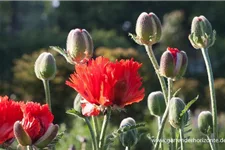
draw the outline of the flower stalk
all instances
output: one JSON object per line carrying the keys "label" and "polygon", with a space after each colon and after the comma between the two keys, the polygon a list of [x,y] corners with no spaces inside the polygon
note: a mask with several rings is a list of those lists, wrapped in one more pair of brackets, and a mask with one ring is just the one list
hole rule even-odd
{"label": "flower stalk", "polygon": [[182,121],[181,125],[182,123],[180,130],[179,128],[180,140],[181,146],[180,144],[181,148],[180,146],[181,150],[185,150],[185,146],[183,141],[184,139],[184,129],[183,131],[184,126],[184,122]]}
{"label": "flower stalk", "polygon": [[159,65],[157,61],[153,52],[152,45],[145,45],[145,48],[151,62],[153,66],[159,80],[162,90],[165,100],[166,104],[168,102],[167,97],[167,88],[164,78],[161,76],[160,75],[158,69],[159,71]]}
{"label": "flower stalk", "polygon": [[45,92],[46,100],[47,105],[48,104],[50,111],[52,111],[51,104],[50,92],[49,81],[50,80],[42,80],[43,82]]}
{"label": "flower stalk", "polygon": [[[211,103],[212,112],[213,124],[213,138],[218,139],[218,130],[217,115],[217,111],[216,98],[214,84],[214,80],[212,68],[210,60],[208,53],[208,49],[204,48],[201,49],[205,63],[208,76],[209,87],[210,91]],[[216,147],[216,149],[218,149],[218,145],[219,144],[215,143]]]}
{"label": "flower stalk", "polygon": [[207,138],[209,142],[211,150],[215,150],[215,147],[213,143],[212,144],[212,140],[207,134]]}
{"label": "flower stalk", "polygon": [[89,120],[86,116],[85,119],[85,121],[87,125],[91,135],[93,146],[93,150],[97,150],[97,144],[96,142],[97,138],[96,140],[95,135],[93,129]]}
{"label": "flower stalk", "polygon": [[106,114],[105,114],[103,122],[100,136],[99,145],[99,150],[103,150],[104,148],[104,143],[106,131],[110,118],[111,114],[111,110],[112,109],[108,108]]}
{"label": "flower stalk", "polygon": [[99,143],[99,134],[98,121],[96,117],[92,116],[92,121],[94,133],[95,134],[96,144],[97,146]]}

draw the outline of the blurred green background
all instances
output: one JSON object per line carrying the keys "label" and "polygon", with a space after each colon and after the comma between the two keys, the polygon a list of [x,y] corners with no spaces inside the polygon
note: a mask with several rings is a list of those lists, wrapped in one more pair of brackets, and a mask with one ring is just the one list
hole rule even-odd
{"label": "blurred green background", "polygon": [[[48,51],[54,54],[57,62],[58,71],[55,79],[50,82],[53,110],[55,117],[55,123],[61,124],[61,130],[66,130],[66,134],[57,146],[57,149],[67,149],[73,144],[78,150],[84,145],[89,150],[91,145],[88,131],[81,120],[70,116],[65,113],[66,110],[73,107],[73,102],[76,92],[64,84],[75,68],[67,63],[63,57],[48,48],[55,45],[65,48],[67,35],[71,29],[78,28],[83,28],[89,31],[94,41],[95,53],[94,57],[104,55],[112,60],[131,57],[144,64],[140,72],[143,79],[143,85],[146,90],[146,95],[144,100],[138,104],[126,107],[126,112],[113,112],[109,132],[118,128],[120,121],[124,118],[129,116],[134,118],[138,122],[145,122],[147,126],[140,131],[149,133],[154,136],[156,135],[156,122],[154,117],[150,115],[146,105],[146,98],[150,92],[160,90],[159,82],[146,54],[144,47],[136,44],[128,35],[128,33],[135,33],[135,26],[136,20],[141,12],[153,12],[159,17],[162,22],[163,28],[163,35],[161,41],[153,47],[158,61],[162,53],[168,47],[175,47],[186,52],[189,59],[189,63],[187,72],[184,78],[174,83],[174,90],[181,88],[180,96],[187,102],[199,94],[199,100],[191,107],[192,115],[192,120],[191,120],[193,131],[189,136],[193,138],[203,137],[197,129],[196,120],[200,110],[210,109],[208,83],[203,59],[200,51],[193,48],[190,44],[188,38],[190,31],[191,22],[194,16],[204,15],[211,23],[213,27],[217,32],[216,41],[214,45],[209,51],[212,62],[214,73],[220,124],[220,139],[225,137],[224,119],[225,103],[225,57],[224,53],[225,43],[225,2],[156,2],[136,2],[132,1],[114,2],[90,2],[86,1],[82,2],[66,2],[54,0],[55,1],[10,1],[0,2],[0,91],[0,95],[8,95],[15,100],[34,101],[45,103],[45,97],[42,82],[36,78],[33,70],[35,60],[42,51]],[[152,145],[149,140],[144,136],[134,149],[143,150],[150,150]],[[187,148],[208,150],[210,146],[206,143],[189,143]],[[111,149],[124,149],[118,141],[113,144]],[[81,142],[83,138],[87,138],[87,145]],[[221,143],[221,150],[225,148]]]}

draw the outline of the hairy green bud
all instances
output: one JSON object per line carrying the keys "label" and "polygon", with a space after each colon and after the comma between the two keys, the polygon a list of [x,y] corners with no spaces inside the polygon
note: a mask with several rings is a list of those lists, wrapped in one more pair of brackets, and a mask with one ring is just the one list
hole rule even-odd
{"label": "hairy green bud", "polygon": [[198,119],[198,127],[200,131],[204,134],[209,135],[213,132],[213,125],[212,116],[211,112],[207,111],[203,111],[199,114]]}

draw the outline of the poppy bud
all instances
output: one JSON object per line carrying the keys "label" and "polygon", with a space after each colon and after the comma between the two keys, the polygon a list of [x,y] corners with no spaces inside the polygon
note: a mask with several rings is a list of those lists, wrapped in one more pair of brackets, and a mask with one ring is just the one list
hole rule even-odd
{"label": "poppy bud", "polygon": [[173,97],[169,102],[169,121],[171,125],[175,128],[180,128],[183,123],[183,125],[187,124],[189,117],[189,115],[187,111],[182,117],[180,115],[182,111],[185,107],[185,103],[181,99],[177,97]]}
{"label": "poppy bud", "polygon": [[148,45],[152,45],[156,43],[160,40],[161,36],[162,29],[161,24],[161,23],[158,17],[153,13],[152,12],[148,14],[146,12],[142,12],[144,13],[141,13],[137,20],[136,25],[136,32],[137,36],[135,37],[133,37],[136,42],[141,45],[145,45],[144,44]]}
{"label": "poppy bud", "polygon": [[203,16],[198,16],[200,17],[194,17],[192,23],[191,30],[191,34],[189,35],[189,39],[192,45],[195,49],[208,48],[212,46],[214,44],[215,40],[216,33],[215,30],[212,30],[212,27],[209,21]]}
{"label": "poppy bud", "polygon": [[74,64],[79,63],[85,63],[88,59],[92,57],[93,53],[93,42],[91,37],[89,33],[84,29],[74,29],[70,31],[67,38],[67,58],[70,62],[70,63]]}
{"label": "poppy bud", "polygon": [[47,146],[56,136],[58,132],[59,126],[57,125],[50,124],[50,125],[44,135],[34,143],[35,146],[39,148],[43,148]]}
{"label": "poppy bud", "polygon": [[[134,129],[127,131],[120,134],[120,140],[123,146],[126,147],[126,146],[130,147],[136,144],[138,140],[138,133],[137,129]],[[130,117],[123,119],[120,125],[120,128],[123,128],[129,126],[136,125],[136,123],[134,119]]]}
{"label": "poppy bud", "polygon": [[163,93],[160,91],[155,91],[157,92],[153,92],[149,94],[148,99],[148,108],[150,112],[150,114],[155,116],[158,117],[162,116],[163,115],[166,108],[166,105]]}
{"label": "poppy bud", "polygon": [[15,137],[20,145],[25,146],[31,145],[32,143],[32,141],[29,135],[28,134],[23,128],[20,122],[18,121],[17,120],[14,124],[14,133]]}
{"label": "poppy bud", "polygon": [[50,80],[54,78],[56,73],[56,63],[54,58],[52,54],[51,53],[43,52],[44,53],[40,54],[35,63],[34,67],[35,73],[38,79],[39,78],[41,80]]}
{"label": "poppy bud", "polygon": [[166,77],[169,78],[176,79],[181,77],[185,74],[188,62],[188,59],[186,53],[184,51],[180,51],[176,48],[172,48],[168,47],[166,51],[165,51],[161,57],[160,62],[160,66],[159,71],[161,75]]}
{"label": "poppy bud", "polygon": [[198,119],[198,126],[199,130],[204,134],[209,135],[214,131],[212,131],[213,127],[212,115],[211,112],[207,111],[203,111],[199,114]]}

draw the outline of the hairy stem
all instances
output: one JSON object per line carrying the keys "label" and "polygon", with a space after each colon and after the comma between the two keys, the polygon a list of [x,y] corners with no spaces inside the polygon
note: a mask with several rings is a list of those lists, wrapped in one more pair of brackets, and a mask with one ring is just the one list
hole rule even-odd
{"label": "hairy stem", "polygon": [[27,150],[33,150],[32,146],[28,145],[30,146],[27,146]]}
{"label": "hairy stem", "polygon": [[[162,117],[158,117],[158,131],[160,129]],[[160,149],[163,150],[164,150],[164,146],[162,142],[160,142]],[[163,139],[163,134],[161,138]]]}
{"label": "hairy stem", "polygon": [[213,143],[212,142],[211,138],[207,135],[207,138],[209,142],[211,149],[211,150],[215,150],[215,147]]}
{"label": "hairy stem", "polygon": [[[168,83],[168,101],[172,98],[172,94],[173,80],[170,78],[167,79]],[[175,150],[176,145],[175,144],[174,140],[176,137],[175,133],[175,129],[170,125],[171,138],[173,139],[171,145],[171,150]]]}
{"label": "hairy stem", "polygon": [[183,141],[184,139],[184,132],[183,127],[184,129],[183,122],[182,120],[182,124],[180,130],[179,128],[180,140],[181,146],[181,150],[185,150],[185,146]]}
{"label": "hairy stem", "polygon": [[90,122],[88,118],[86,117],[85,116],[85,121],[87,125],[91,135],[93,146],[93,150],[97,150],[97,146],[94,132]]}
{"label": "hairy stem", "polygon": [[48,105],[51,112],[52,108],[51,110],[51,104],[50,91],[49,84],[49,80],[43,80],[44,90],[45,90],[46,102]]}
{"label": "hairy stem", "polygon": [[157,61],[153,52],[152,47],[151,45],[145,45],[145,48],[151,62],[158,77],[162,90],[165,100],[166,104],[168,100],[167,99],[167,88],[166,83],[163,77],[161,75],[160,77],[159,70],[159,65]]}
{"label": "hairy stem", "polygon": [[[212,114],[213,120],[213,138],[218,139],[218,130],[217,115],[217,111],[216,98],[214,84],[214,80],[212,68],[210,60],[208,53],[208,49],[203,49],[205,48],[201,49],[205,63],[207,71],[208,77],[209,87],[210,91],[211,103]],[[216,150],[218,150],[218,144],[216,143],[215,142]]]}
{"label": "hairy stem", "polygon": [[97,118],[93,116],[92,119],[93,127],[95,135],[96,143],[98,146],[99,142],[99,131],[98,122]]}
{"label": "hairy stem", "polygon": [[108,123],[110,119],[111,113],[111,109],[109,109],[111,108],[107,109],[107,112],[105,116],[104,117],[104,118],[101,131],[99,143],[99,149],[102,150],[104,149],[104,143],[106,131],[108,124]]}
{"label": "hairy stem", "polygon": [[126,145],[125,150],[131,150],[131,147],[127,146]]}

